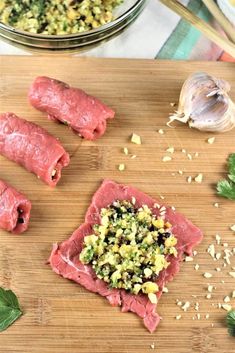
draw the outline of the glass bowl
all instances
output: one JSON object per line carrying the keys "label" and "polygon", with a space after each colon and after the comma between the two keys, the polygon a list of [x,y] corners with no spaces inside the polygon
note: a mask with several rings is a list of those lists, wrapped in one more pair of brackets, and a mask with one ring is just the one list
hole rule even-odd
{"label": "glass bowl", "polygon": [[21,47],[24,49],[40,51],[57,51],[82,51],[86,50],[103,42],[118,34],[134,21],[142,11],[147,0],[124,0],[122,5],[120,5],[113,11],[114,15],[114,20],[111,22],[95,29],[84,32],[65,35],[50,35],[29,33],[29,32],[18,30],[10,26],[4,24],[0,22],[0,35],[3,39],[12,44]]}

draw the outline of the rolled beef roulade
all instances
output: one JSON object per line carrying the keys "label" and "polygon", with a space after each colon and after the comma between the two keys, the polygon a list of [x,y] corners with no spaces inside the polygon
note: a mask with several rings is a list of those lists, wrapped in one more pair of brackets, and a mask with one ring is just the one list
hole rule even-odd
{"label": "rolled beef roulade", "polygon": [[69,155],[64,149],[59,140],[54,137],[41,127],[24,119],[18,117],[13,113],[0,114],[0,154],[17,163],[25,167],[29,171],[34,173],[41,179],[50,186],[53,187],[57,184],[61,177],[61,172],[62,168],[68,165],[70,160]]}
{"label": "rolled beef roulade", "polygon": [[115,112],[104,104],[99,99],[87,94],[81,89],[71,87],[65,83],[48,77],[37,77],[31,87],[28,95],[30,103],[37,109],[48,114],[49,119],[63,123],[71,127],[76,132],[87,140],[94,140],[103,135],[106,129],[106,120],[114,118]]}
{"label": "rolled beef roulade", "polygon": [[23,233],[28,227],[30,217],[31,203],[26,197],[26,196],[19,192],[11,186],[0,180],[0,228],[13,233],[18,234]]}

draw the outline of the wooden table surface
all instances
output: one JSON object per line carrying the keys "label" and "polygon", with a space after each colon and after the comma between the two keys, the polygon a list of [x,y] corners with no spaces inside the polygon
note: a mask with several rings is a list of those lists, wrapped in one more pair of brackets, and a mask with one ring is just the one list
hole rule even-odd
{"label": "wooden table surface", "polygon": [[[202,70],[230,81],[232,88],[231,95],[235,100],[235,65],[230,63],[170,62],[135,60],[111,60],[62,57],[0,57],[0,112],[11,111],[46,128],[51,133],[59,137],[71,156],[71,162],[68,168],[64,169],[62,178],[57,187],[53,190],[22,168],[0,156],[0,177],[25,193],[33,203],[30,227],[26,234],[15,236],[0,230],[0,286],[14,290],[18,297],[24,312],[23,316],[7,330],[0,334],[0,353],[145,353],[149,352],[166,353],[232,353],[235,349],[235,339],[228,336],[225,321],[226,311],[215,306],[235,289],[235,279],[227,274],[235,264],[235,257],[231,258],[231,264],[223,268],[224,259],[214,261],[207,252],[208,244],[215,244],[215,233],[220,234],[223,243],[228,243],[229,250],[235,247],[235,234],[229,228],[235,221],[235,203],[216,196],[215,183],[225,175],[227,155],[235,151],[235,130],[217,135],[200,132],[177,122],[174,129],[166,126],[169,113],[175,109],[169,104],[177,101],[182,83],[191,72]],[[158,306],[158,311],[163,319],[154,334],[150,334],[144,327],[140,318],[131,313],[121,313],[119,308],[112,308],[105,299],[88,291],[76,284],[56,275],[46,263],[53,243],[66,239],[81,223],[92,196],[103,178],[108,178],[137,187],[154,197],[165,196],[164,202],[174,206],[204,231],[204,239],[193,262],[182,263],[180,274],[168,286],[169,292],[163,295]],[[96,142],[84,141],[62,125],[58,125],[47,120],[45,115],[30,107],[27,101],[27,89],[36,75],[46,75],[63,80],[100,98],[116,110],[116,118],[109,123],[105,135]],[[161,162],[168,146],[173,146],[175,151],[170,162]],[[203,173],[204,179],[202,184],[185,182],[188,176],[194,177],[199,173]],[[130,136],[134,132],[141,136],[143,143],[139,146],[130,143]],[[190,301],[191,306],[187,312],[183,312],[175,300]],[[206,299],[208,283],[216,286],[211,299]],[[190,161],[180,149],[184,149],[194,157]],[[126,170],[121,172],[117,169],[120,163],[126,164]],[[210,280],[203,277],[203,272],[210,272],[213,276]],[[216,136],[214,144],[207,144],[207,138]],[[223,253],[224,245],[216,245],[216,251]],[[130,155],[124,156],[123,147],[128,147]],[[194,304],[199,302],[199,312],[195,311]],[[195,263],[200,265],[199,271],[194,270]],[[158,129],[164,129],[164,135],[158,133]],[[175,316],[180,314],[182,318],[176,321]],[[214,271],[216,267],[221,267],[221,272]],[[219,208],[214,207],[215,202],[219,202]],[[183,175],[178,174],[178,170],[184,171]],[[230,302],[235,307],[235,298]],[[195,316],[200,312],[200,320]],[[210,314],[209,319],[205,319],[206,314]],[[198,151],[199,157],[193,156]],[[136,159],[130,158],[135,153]]]}

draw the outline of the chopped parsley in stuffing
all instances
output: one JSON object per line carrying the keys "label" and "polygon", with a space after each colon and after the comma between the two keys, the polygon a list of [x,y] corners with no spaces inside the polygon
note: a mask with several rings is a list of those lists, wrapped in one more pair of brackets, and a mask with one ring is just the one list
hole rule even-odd
{"label": "chopped parsley in stuffing", "polygon": [[151,302],[155,303],[157,299],[155,294],[159,289],[156,280],[160,272],[168,267],[170,263],[166,260],[168,255],[178,256],[176,248],[177,240],[171,231],[171,224],[153,215],[151,210],[145,204],[137,210],[130,201],[117,201],[108,207],[101,210],[101,224],[97,224],[93,226],[94,233],[84,238],[84,246],[79,259],[85,264],[91,264],[98,278],[103,280],[108,283],[111,288],[122,288],[134,294],[143,293],[148,295]]}
{"label": "chopped parsley in stuffing", "polygon": [[123,0],[61,0],[54,0],[50,1],[40,0],[0,0],[0,21],[17,29],[33,33],[55,35],[71,34],[90,30],[108,23],[113,20],[113,9],[123,2]]}

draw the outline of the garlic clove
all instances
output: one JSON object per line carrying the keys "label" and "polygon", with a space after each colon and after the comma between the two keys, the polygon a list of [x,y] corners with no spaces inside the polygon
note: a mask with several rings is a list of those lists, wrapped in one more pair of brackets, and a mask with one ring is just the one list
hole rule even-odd
{"label": "garlic clove", "polygon": [[224,132],[232,129],[235,125],[235,105],[230,98],[228,94],[230,87],[229,83],[224,80],[219,79],[202,72],[191,74],[184,83],[181,90],[178,109],[176,113],[169,118],[168,127],[175,120],[185,123],[189,122],[189,126],[203,131]]}

